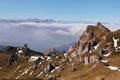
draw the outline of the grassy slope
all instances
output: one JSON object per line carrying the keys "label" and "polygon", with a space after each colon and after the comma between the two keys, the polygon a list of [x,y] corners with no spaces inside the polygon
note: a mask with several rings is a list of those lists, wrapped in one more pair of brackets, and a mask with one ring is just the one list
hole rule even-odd
{"label": "grassy slope", "polygon": [[108,60],[109,65],[118,67],[118,70],[112,70],[98,66],[96,68],[92,68],[91,64],[88,64],[88,65],[81,68],[80,65],[76,68],[79,68],[74,72],[70,70],[72,69],[68,69],[62,72],[61,73],[61,77],[57,79],[60,80],[102,80],[104,78],[106,80],[120,80],[120,71],[118,71],[120,68],[120,54],[118,53],[116,54],[109,56],[111,57],[107,57],[104,59]]}

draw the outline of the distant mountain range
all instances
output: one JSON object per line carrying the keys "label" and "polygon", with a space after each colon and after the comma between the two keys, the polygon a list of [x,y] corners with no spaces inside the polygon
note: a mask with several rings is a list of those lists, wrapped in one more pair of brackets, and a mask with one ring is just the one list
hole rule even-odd
{"label": "distant mountain range", "polygon": [[51,23],[55,22],[60,23],[88,23],[89,24],[94,23],[95,25],[95,22],[87,21],[59,21],[52,19],[47,18],[45,19],[33,18],[30,18],[26,19],[0,19],[0,23],[16,23],[29,22],[42,23]]}
{"label": "distant mountain range", "polygon": [[41,19],[34,18],[30,19],[0,19],[0,23],[19,23],[26,22],[30,22],[41,23],[39,22],[44,23],[48,23],[57,22],[55,20],[51,19]]}

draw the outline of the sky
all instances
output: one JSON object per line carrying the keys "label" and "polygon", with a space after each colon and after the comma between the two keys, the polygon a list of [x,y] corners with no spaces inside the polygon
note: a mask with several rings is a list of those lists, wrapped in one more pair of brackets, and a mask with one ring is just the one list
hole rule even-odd
{"label": "sky", "polygon": [[[0,22],[0,45],[21,46],[23,46],[26,42],[30,48],[34,50],[40,51],[44,51],[52,48],[57,47],[76,42],[79,38],[79,37],[85,29],[87,25],[91,25],[91,24],[95,25],[97,21],[101,22],[107,27],[112,30],[120,29],[120,9],[119,11],[120,5],[120,0],[0,0],[0,19],[30,19],[34,18],[43,19],[53,19],[58,21],[59,22],[47,23],[34,23],[30,22],[26,23],[25,22],[21,23],[8,23]],[[64,21],[69,21],[69,23],[65,23]],[[77,23],[73,22],[71,21],[78,21]]]}
{"label": "sky", "polygon": [[97,22],[95,21],[106,22],[111,22],[120,23],[120,9],[119,11],[120,5],[120,0],[0,0],[0,19],[19,19],[36,18],[49,18],[57,20],[66,21],[90,21]]}

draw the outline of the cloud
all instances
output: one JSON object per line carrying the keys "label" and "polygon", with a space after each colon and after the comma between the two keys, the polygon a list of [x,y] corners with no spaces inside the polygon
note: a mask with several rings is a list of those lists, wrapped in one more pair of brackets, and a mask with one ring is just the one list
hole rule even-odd
{"label": "cloud", "polygon": [[120,24],[118,23],[105,23],[103,24],[109,28],[109,29],[113,31],[119,29],[120,29]]}
{"label": "cloud", "polygon": [[[38,51],[44,51],[50,48],[52,48],[67,44],[72,43],[77,41],[81,33],[85,30],[86,26],[90,24],[95,24],[93,23],[87,23],[83,22],[73,23],[64,23],[60,22],[48,23],[36,23],[28,22],[26,23],[0,23],[0,36],[1,34],[0,39],[0,44],[7,45],[19,46],[23,46],[25,42],[26,43],[27,43],[30,48]],[[107,23],[103,23],[105,24],[106,27],[106,25],[111,29],[119,28],[118,24]],[[112,27],[113,26],[115,27]]]}

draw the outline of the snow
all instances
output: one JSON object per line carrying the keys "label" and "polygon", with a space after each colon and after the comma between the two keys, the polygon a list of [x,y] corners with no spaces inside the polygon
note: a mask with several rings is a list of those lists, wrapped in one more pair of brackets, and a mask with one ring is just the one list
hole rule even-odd
{"label": "snow", "polygon": [[110,55],[110,51],[109,53],[104,55],[106,57],[108,57]]}
{"label": "snow", "polygon": [[52,73],[56,70],[54,69],[50,72]]}
{"label": "snow", "polygon": [[67,54],[65,52],[64,56],[67,57]]}
{"label": "snow", "polygon": [[119,40],[120,39],[115,39],[113,36],[114,45],[116,52],[120,52],[120,47],[118,47],[117,43]]}
{"label": "snow", "polygon": [[39,67],[42,63],[41,61],[38,66]]}
{"label": "snow", "polygon": [[105,68],[109,68],[111,70],[118,70],[118,67],[113,66],[109,66]]}
{"label": "snow", "polygon": [[72,61],[71,57],[69,60]]}
{"label": "snow", "polygon": [[54,69],[56,69],[60,68],[60,66],[59,66]]}
{"label": "snow", "polygon": [[25,72],[22,73],[15,78],[17,79],[25,74]]}
{"label": "snow", "polygon": [[89,53],[93,52],[91,51],[90,49]]}
{"label": "snow", "polygon": [[76,51],[72,53],[71,56],[74,57],[77,55],[76,52]]}
{"label": "snow", "polygon": [[99,45],[98,43],[95,47],[94,45],[95,51]]}
{"label": "snow", "polygon": [[18,51],[19,54],[23,54],[23,51],[21,50]]}
{"label": "snow", "polygon": [[51,56],[50,58],[48,55],[47,60],[51,60]]}
{"label": "snow", "polygon": [[33,74],[33,70],[29,75],[31,76]]}
{"label": "snow", "polygon": [[27,75],[28,71],[32,68],[30,66],[25,72]]}
{"label": "snow", "polygon": [[36,78],[37,78],[44,72],[39,72],[41,73],[37,75]]}
{"label": "snow", "polygon": [[21,66],[22,65],[18,66],[14,73],[16,73],[16,72]]}
{"label": "snow", "polygon": [[43,59],[45,58],[41,56],[41,59]]}
{"label": "snow", "polygon": [[18,70],[21,66],[22,65],[18,66],[16,70]]}
{"label": "snow", "polygon": [[120,52],[120,47],[117,47],[116,50],[116,52]]}
{"label": "snow", "polygon": [[36,64],[35,66],[34,64],[32,68],[35,68]]}
{"label": "snow", "polygon": [[107,60],[101,60],[101,62],[106,63],[109,61]]}
{"label": "snow", "polygon": [[58,56],[54,57],[57,59],[60,57]]}
{"label": "snow", "polygon": [[52,70],[51,73],[52,73],[56,70],[60,68],[60,66],[56,67],[54,67],[56,68]]}
{"label": "snow", "polygon": [[115,49],[117,46],[117,41],[120,39],[115,39],[113,36],[114,45]]}
{"label": "snow", "polygon": [[53,76],[51,75],[48,76],[49,78]]}
{"label": "snow", "polygon": [[31,58],[27,61],[31,62],[36,60],[40,57],[38,56],[31,56]]}

